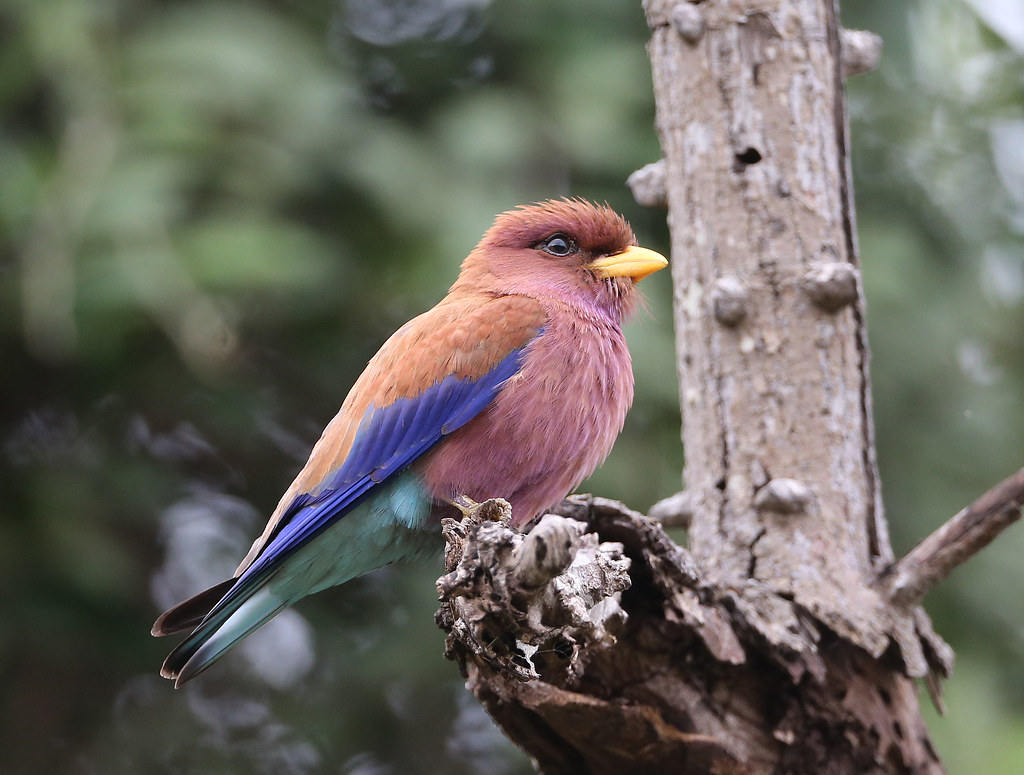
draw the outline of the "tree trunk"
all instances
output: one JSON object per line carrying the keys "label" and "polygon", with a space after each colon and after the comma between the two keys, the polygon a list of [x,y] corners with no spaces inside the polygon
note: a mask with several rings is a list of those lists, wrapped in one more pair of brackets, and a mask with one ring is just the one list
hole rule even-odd
{"label": "tree trunk", "polygon": [[[670,20],[676,4],[651,2],[647,9],[654,31],[650,50],[658,111],[658,128],[666,158],[680,389],[684,412],[685,484],[695,501],[690,550],[706,568],[732,578],[754,576],[816,608],[843,611],[834,601],[859,593],[880,565],[892,560],[880,500],[873,445],[866,332],[859,286],[848,165],[839,40],[834,4],[820,0],[764,2],[710,2],[681,8],[701,14],[707,31],[694,45],[685,41]],[[874,616],[860,603],[849,614]]]}
{"label": "tree trunk", "polygon": [[894,600],[887,572],[894,562],[881,504],[874,451],[867,341],[859,277],[844,101],[844,71],[857,65],[847,50],[856,40],[841,32],[832,0],[647,1],[646,6],[670,228],[684,448],[689,552],[674,544],[656,523],[610,501],[572,498],[524,539],[500,522],[501,502],[489,502],[460,523],[446,522],[449,574],[438,581],[449,654],[463,666],[469,686],[511,738],[531,754],[542,772],[935,773],[942,771],[920,716],[915,679],[924,677],[937,702],[938,676],[948,675],[953,657],[913,598]]}

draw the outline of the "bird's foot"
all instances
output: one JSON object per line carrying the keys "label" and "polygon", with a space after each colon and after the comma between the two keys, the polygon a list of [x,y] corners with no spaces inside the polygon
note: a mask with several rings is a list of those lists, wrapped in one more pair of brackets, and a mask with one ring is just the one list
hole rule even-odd
{"label": "bird's foot", "polygon": [[453,499],[446,499],[448,503],[460,512],[463,518],[471,518],[481,521],[503,522],[511,519],[511,507],[507,500],[500,498],[491,498],[479,503],[464,495],[460,495]]}
{"label": "bird's foot", "polygon": [[446,499],[449,504],[459,510],[463,518],[471,516],[478,508],[481,505],[467,496],[463,495],[459,495],[454,499]]}

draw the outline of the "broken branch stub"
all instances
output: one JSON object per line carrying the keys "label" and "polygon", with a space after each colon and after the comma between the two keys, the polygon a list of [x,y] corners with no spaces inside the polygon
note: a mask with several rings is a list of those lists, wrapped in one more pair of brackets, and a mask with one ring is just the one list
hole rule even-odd
{"label": "broken branch stub", "polygon": [[[437,581],[442,604],[436,620],[446,632],[446,655],[460,664],[468,686],[510,738],[532,755],[543,773],[719,772],[770,773],[777,762],[799,763],[792,773],[824,772],[839,743],[851,759],[872,755],[881,739],[903,766],[921,772],[938,772],[923,724],[911,716],[901,716],[899,730],[891,726],[891,709],[883,699],[917,691],[906,676],[945,675],[948,667],[942,645],[919,608],[891,629],[884,662],[899,659],[903,670],[893,673],[853,639],[804,606],[755,579],[726,581],[701,572],[687,550],[674,543],[659,524],[608,499],[573,495],[525,536],[508,526],[508,505],[494,500],[470,510],[464,520],[445,520],[447,574]],[[799,731],[811,728],[822,732],[811,738]],[[501,520],[480,519],[484,510]]]}
{"label": "broken branch stub", "polygon": [[[469,655],[503,668],[522,679],[548,677],[574,670],[582,647],[615,639],[611,632],[626,619],[618,601],[621,592],[629,587],[629,559],[624,556],[621,544],[610,542],[600,543],[595,533],[587,533],[585,524],[559,515],[547,514],[529,534],[521,534],[509,525],[510,508],[504,500],[492,500],[479,505],[460,521],[444,519],[447,574],[436,581],[442,606],[438,614],[439,625],[448,632],[446,655],[459,661]],[[484,508],[501,516],[497,522],[479,516]]]}

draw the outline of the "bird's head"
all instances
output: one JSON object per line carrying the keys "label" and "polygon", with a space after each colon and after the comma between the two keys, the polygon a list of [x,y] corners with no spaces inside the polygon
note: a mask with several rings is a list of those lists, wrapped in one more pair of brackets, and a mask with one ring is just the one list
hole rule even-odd
{"label": "bird's head", "polygon": [[657,253],[637,246],[635,236],[626,220],[606,205],[597,205],[578,199],[561,199],[521,207],[498,215],[494,223],[463,263],[460,275],[452,289],[507,295],[516,294],[552,299],[573,305],[604,310],[617,320],[630,312],[636,302],[635,285],[640,279],[666,266],[667,260]]}

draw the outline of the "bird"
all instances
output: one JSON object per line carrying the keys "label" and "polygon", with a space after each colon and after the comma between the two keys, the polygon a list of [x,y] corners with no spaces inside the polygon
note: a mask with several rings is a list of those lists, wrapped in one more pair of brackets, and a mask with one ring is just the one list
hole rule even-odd
{"label": "bird", "polygon": [[163,612],[151,629],[154,636],[191,631],[164,661],[160,673],[179,687],[199,675],[236,644],[297,600],[383,566],[429,552],[439,545],[441,516],[453,516],[456,504],[502,497],[511,505],[511,524],[519,530],[571,492],[604,461],[621,429],[633,398],[634,378],[621,323],[638,305],[636,282],[668,265],[661,254],[639,246],[629,223],[608,205],[566,198],[524,205],[500,214],[466,258],[450,291],[436,306],[400,327],[372,357],[232,577]]}

